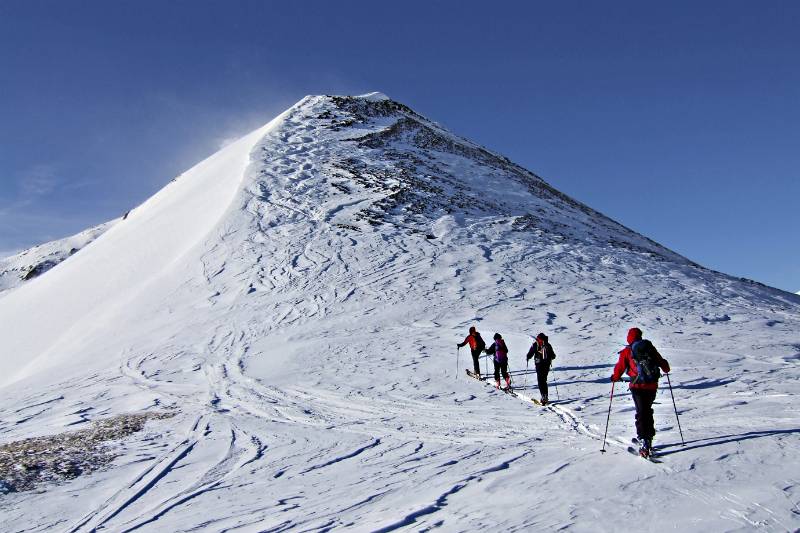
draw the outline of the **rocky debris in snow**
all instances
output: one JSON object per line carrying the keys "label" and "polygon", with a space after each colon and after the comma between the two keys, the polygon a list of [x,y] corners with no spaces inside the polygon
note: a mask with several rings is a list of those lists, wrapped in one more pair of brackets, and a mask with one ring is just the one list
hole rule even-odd
{"label": "rocky debris in snow", "polygon": [[362,230],[358,227],[350,224],[340,223],[335,223],[334,226],[343,229],[351,231],[355,231],[359,232]]}
{"label": "rocky debris in snow", "polygon": [[0,446],[0,494],[32,490],[41,484],[69,480],[102,468],[116,458],[109,445],[110,441],[118,440],[142,430],[148,420],[171,418],[175,413],[154,412],[125,414],[94,421],[90,427],[82,430],[21,440]]}
{"label": "rocky debris in snow", "polygon": [[331,100],[338,109],[348,114],[352,115],[351,120],[363,122],[370,118],[383,117],[391,117],[401,115],[405,115],[419,118],[424,120],[424,118],[405,105],[389,99],[383,100],[374,100],[349,96],[329,96]]}
{"label": "rocky debris in snow", "polygon": [[355,215],[356,220],[363,220],[373,225],[382,224],[387,214],[395,214],[398,209],[408,214],[421,214],[428,210],[435,209],[449,212],[453,205],[468,207],[468,199],[460,196],[448,196],[442,187],[435,185],[424,173],[420,172],[420,167],[405,162],[395,161],[384,167],[369,165],[362,159],[353,157],[332,162],[329,170],[337,178],[343,178],[363,189],[380,193],[381,197]]}
{"label": "rocky debris in snow", "polygon": [[[388,99],[332,96],[327,97],[335,109],[326,109],[313,118],[327,122],[325,127],[338,131],[347,128],[359,134],[341,140],[355,144],[347,159],[332,160],[329,169],[337,189],[345,193],[342,177],[355,187],[378,194],[377,199],[366,205],[354,216],[355,220],[378,226],[387,222],[387,217],[403,215],[403,223],[411,225],[421,217],[433,218],[459,211],[474,215],[492,213],[505,217],[525,216],[518,205],[506,205],[502,202],[491,201],[483,191],[470,186],[461,174],[465,171],[482,174],[486,186],[492,188],[494,180],[512,179],[523,186],[534,196],[546,202],[549,208],[539,214],[535,225],[523,220],[515,224],[516,230],[550,234],[556,240],[584,240],[587,234],[598,243],[658,254],[663,259],[685,263],[689,261],[625,227],[555,189],[540,177],[508,159],[466,139],[456,136],[402,104]],[[570,226],[558,221],[566,219],[573,221]]]}
{"label": "rocky debris in snow", "polygon": [[731,317],[727,314],[723,314],[725,315],[709,317],[703,316],[701,318],[704,323],[709,324],[715,324],[723,322],[731,321]]}

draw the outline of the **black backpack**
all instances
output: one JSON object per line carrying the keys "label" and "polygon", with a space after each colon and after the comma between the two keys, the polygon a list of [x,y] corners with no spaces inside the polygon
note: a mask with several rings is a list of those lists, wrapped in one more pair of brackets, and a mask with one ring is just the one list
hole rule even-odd
{"label": "black backpack", "polygon": [[476,340],[476,349],[480,351],[484,350],[486,346],[485,342],[482,338],[480,334],[476,332],[475,334]]}
{"label": "black backpack", "polygon": [[660,376],[660,368],[657,359],[656,351],[652,344],[647,339],[634,342],[631,346],[631,351],[637,370],[637,375],[632,383],[657,383]]}

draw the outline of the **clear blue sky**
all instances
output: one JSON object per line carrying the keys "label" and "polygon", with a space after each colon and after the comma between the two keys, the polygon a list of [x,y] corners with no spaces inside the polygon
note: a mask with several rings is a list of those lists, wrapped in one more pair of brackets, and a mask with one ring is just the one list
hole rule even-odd
{"label": "clear blue sky", "polygon": [[72,233],[117,216],[150,196],[170,179],[217,149],[224,142],[262,124],[306,94],[355,94],[379,90],[463,135],[507,156],[544,177],[557,188],[703,265],[793,291],[800,290],[800,2],[617,2],[470,2],[136,1],[90,2],[6,0],[0,3],[0,251],[17,249]]}

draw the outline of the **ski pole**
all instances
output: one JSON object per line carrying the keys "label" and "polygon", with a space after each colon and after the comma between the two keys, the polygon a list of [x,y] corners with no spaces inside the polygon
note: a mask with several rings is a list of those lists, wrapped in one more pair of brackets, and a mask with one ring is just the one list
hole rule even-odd
{"label": "ski pole", "polygon": [[457,347],[456,370],[456,380],[458,377],[459,363],[459,359],[460,349],[461,348]]}
{"label": "ski pole", "polygon": [[553,383],[555,388],[557,397],[557,401],[560,401],[560,398],[558,390],[557,382],[553,379]]}
{"label": "ski pole", "polygon": [[605,452],[605,447],[608,428],[609,423],[610,419],[611,405],[612,405],[613,397],[615,382],[612,381],[612,387],[611,391],[608,411],[607,420],[604,436],[603,442],[603,446],[600,452]]}
{"label": "ski pole", "polygon": [[526,357],[526,371],[523,385],[523,389],[526,389],[527,383],[528,371],[529,365],[529,361]]}
{"label": "ski pole", "polygon": [[674,394],[671,386],[671,382],[669,377],[669,373],[665,373],[667,377],[673,404],[680,433],[682,441],[682,445],[685,446],[685,443],[680,424],[677,408],[675,403]]}

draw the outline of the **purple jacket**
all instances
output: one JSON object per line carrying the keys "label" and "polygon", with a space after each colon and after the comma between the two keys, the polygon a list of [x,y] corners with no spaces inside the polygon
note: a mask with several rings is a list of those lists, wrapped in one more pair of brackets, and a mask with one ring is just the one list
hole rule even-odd
{"label": "purple jacket", "polygon": [[494,355],[494,361],[501,364],[507,362],[507,357],[508,351],[505,343],[503,339],[498,339],[493,343],[489,349],[487,349],[487,353]]}

